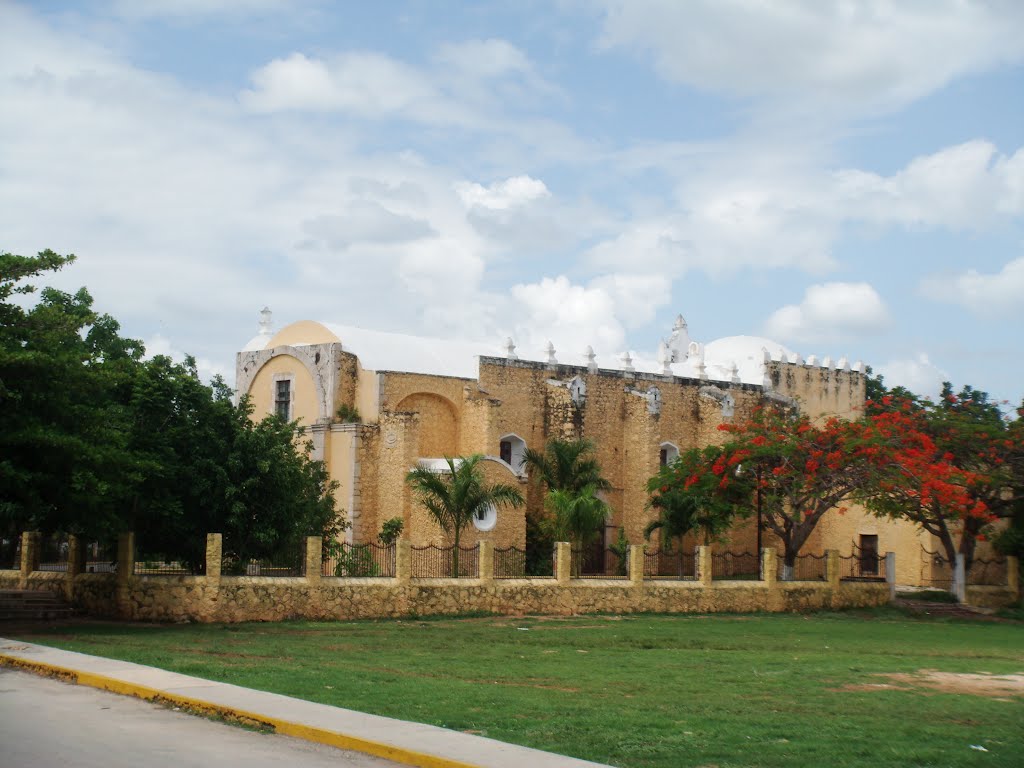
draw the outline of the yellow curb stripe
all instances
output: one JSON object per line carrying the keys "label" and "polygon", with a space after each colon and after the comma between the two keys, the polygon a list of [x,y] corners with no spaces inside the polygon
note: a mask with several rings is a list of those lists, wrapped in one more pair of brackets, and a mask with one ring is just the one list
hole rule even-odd
{"label": "yellow curb stripe", "polygon": [[277,733],[348,750],[360,752],[418,768],[482,768],[477,765],[391,745],[339,732],[264,715],[175,694],[93,673],[83,672],[61,666],[0,653],[0,666],[6,666],[115,693],[163,703],[177,704],[198,712],[221,715],[259,725],[272,727]]}

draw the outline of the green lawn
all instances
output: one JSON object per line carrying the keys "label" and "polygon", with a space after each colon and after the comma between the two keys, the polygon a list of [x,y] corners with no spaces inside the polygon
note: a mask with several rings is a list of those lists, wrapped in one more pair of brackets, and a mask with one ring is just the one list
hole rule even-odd
{"label": "green lawn", "polygon": [[972,766],[1024,766],[1024,690],[984,695],[963,692],[956,676],[943,681],[944,690],[926,686],[922,670],[1024,676],[1024,623],[916,620],[887,609],[853,614],[798,615],[505,618],[224,625],[83,625],[46,634],[19,635],[25,639],[88,653],[130,660],[181,672],[369,712],[429,723],[620,766]]}

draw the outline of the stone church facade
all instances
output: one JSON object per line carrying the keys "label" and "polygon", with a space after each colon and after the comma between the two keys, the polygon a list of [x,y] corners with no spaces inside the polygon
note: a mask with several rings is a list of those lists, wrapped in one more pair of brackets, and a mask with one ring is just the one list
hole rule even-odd
{"label": "stone church facade", "polygon": [[[766,339],[740,336],[702,344],[689,340],[686,324],[680,316],[653,360],[626,353],[612,365],[599,364],[590,347],[577,358],[560,361],[550,343],[541,360],[521,359],[510,339],[501,349],[487,350],[485,345],[384,333],[303,320],[272,333],[268,310],[264,310],[259,333],[236,358],[236,390],[250,397],[256,418],[274,412],[298,420],[339,486],[337,500],[352,524],[346,535],[353,542],[374,541],[384,520],[401,516],[412,544],[445,543],[443,533],[416,502],[403,479],[412,466],[443,464],[443,457],[483,454],[486,478],[519,485],[533,511],[543,504],[541,489],[528,482],[520,461],[525,448],[541,449],[550,437],[584,437],[593,440],[603,472],[613,487],[605,496],[613,511],[605,536],[610,545],[621,529],[631,543],[642,543],[644,527],[654,518],[646,490],[647,480],[681,451],[722,441],[721,423],[748,418],[757,406],[768,401],[795,403],[813,418],[855,417],[864,405],[866,379],[863,364],[799,356]],[[852,508],[846,515],[827,514],[805,548],[806,553],[837,549],[845,555],[864,542],[897,553],[898,581],[916,583],[923,537],[911,525],[883,521]],[[525,510],[490,511],[464,537],[490,540],[497,547],[525,546]],[[754,551],[757,532],[751,519],[731,533],[728,549]]]}

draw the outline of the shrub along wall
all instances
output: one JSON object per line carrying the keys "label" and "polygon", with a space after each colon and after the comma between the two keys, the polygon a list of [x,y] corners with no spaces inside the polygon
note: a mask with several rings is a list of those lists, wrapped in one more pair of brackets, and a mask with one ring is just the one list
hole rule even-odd
{"label": "shrub along wall", "polygon": [[[695,581],[649,580],[644,578],[642,546],[631,546],[627,579],[571,579],[569,544],[556,544],[556,567],[553,579],[493,579],[493,551],[488,541],[479,545],[479,578],[423,579],[411,577],[409,543],[398,542],[394,578],[321,577],[321,540],[317,537],[308,538],[304,577],[222,576],[220,534],[208,535],[205,576],[134,576],[134,535],[124,534],[119,544],[116,574],[80,573],[77,542],[72,541],[68,573],[45,573],[33,569],[35,534],[24,535],[21,571],[0,571],[0,588],[47,589],[60,592],[84,613],[135,620],[216,622],[269,621],[293,618],[340,619],[449,615],[482,612],[507,615],[660,612],[777,612],[876,606],[887,603],[894,595],[895,581],[841,581],[838,553],[829,551],[825,581],[778,582],[775,550],[764,550],[763,580],[712,580],[711,549],[699,548]],[[1011,603],[1020,593],[1008,588],[990,588],[989,601]],[[1017,584],[1016,560],[1011,563],[1012,583]],[[894,562],[885,570],[895,574]]]}

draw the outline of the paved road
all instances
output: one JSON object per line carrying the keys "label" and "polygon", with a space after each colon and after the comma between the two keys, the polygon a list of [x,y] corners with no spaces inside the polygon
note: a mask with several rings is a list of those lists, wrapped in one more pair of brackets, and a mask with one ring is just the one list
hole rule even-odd
{"label": "paved road", "polygon": [[238,765],[247,768],[283,768],[292,766],[346,768],[388,768],[398,765],[385,760],[286,737],[255,732],[198,717],[133,698],[39,677],[33,674],[0,668],[0,765],[4,768],[51,768],[62,765],[79,768],[203,768]]}

